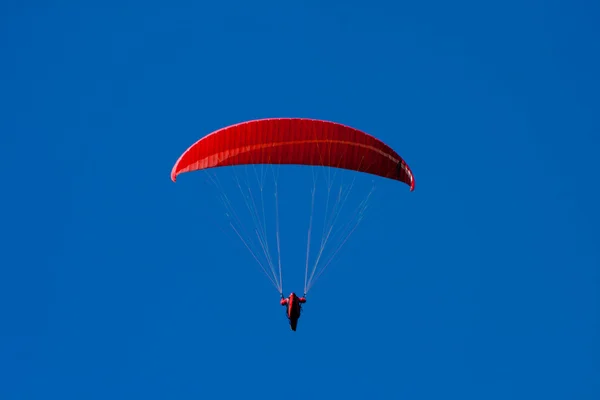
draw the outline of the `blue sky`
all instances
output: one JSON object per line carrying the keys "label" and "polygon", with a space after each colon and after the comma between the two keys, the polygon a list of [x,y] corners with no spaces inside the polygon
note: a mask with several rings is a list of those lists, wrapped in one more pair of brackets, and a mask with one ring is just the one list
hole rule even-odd
{"label": "blue sky", "polygon": [[[0,399],[113,399],[214,398],[501,399],[513,398],[596,399],[600,396],[599,309],[600,223],[597,154],[599,139],[600,6],[592,1],[412,2],[302,1],[147,2],[110,0],[102,2],[3,2],[0,8],[0,162],[2,166],[0,290]],[[366,217],[311,292],[297,332],[290,332],[278,295],[231,230],[205,174],[187,175],[174,184],[168,179],[172,165],[187,146],[214,129],[249,119],[284,116],[322,118],[350,125],[382,138],[403,156],[416,174],[415,192],[393,182],[361,176],[350,200],[357,205],[373,184],[376,189]],[[312,175],[309,168],[282,168],[279,182],[284,291],[301,291]],[[236,193],[227,171],[222,171],[226,191]],[[342,173],[339,181],[348,184],[353,175]]]}

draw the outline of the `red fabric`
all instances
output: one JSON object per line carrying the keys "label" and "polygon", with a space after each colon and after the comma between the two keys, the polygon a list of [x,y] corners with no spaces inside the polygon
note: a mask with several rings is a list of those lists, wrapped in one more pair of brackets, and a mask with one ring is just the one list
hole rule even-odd
{"label": "red fabric", "polygon": [[299,118],[278,118],[249,121],[223,128],[212,133],[199,140],[184,152],[172,169],[171,178],[174,182],[179,174],[208,168],[248,164],[289,164],[336,167],[372,174],[404,182],[413,190],[415,185],[414,177],[409,167],[397,153],[379,139],[353,128],[333,122]]}

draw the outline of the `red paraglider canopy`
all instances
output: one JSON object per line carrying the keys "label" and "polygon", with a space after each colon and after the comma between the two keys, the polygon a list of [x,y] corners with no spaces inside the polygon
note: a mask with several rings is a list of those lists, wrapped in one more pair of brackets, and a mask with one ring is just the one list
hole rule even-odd
{"label": "red paraglider canopy", "polygon": [[415,184],[414,176],[405,161],[390,147],[375,137],[356,129],[337,123],[319,120],[299,118],[272,118],[244,122],[220,129],[199,140],[184,152],[174,166],[171,173],[171,178],[174,182],[179,174],[209,168],[249,164],[286,164],[334,167],[371,174],[403,182],[410,186],[410,191],[414,190]]}

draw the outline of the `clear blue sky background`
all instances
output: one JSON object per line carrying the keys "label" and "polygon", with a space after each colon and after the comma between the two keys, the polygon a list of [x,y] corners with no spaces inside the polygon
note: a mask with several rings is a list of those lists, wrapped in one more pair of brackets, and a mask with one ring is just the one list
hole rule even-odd
{"label": "clear blue sky background", "polygon": [[[0,161],[2,168],[0,280],[0,399],[323,399],[599,399],[600,395],[598,172],[600,88],[600,9],[595,1],[410,2],[356,1],[277,1],[163,2],[122,1],[2,2],[0,9]],[[230,231],[203,173],[183,177],[175,184],[168,179],[172,165],[187,146],[214,129],[249,119],[282,116],[322,118],[358,127],[386,141],[404,157],[416,174],[416,189],[369,177],[360,184],[377,188],[366,219],[311,292],[297,332],[290,331],[277,294]],[[291,181],[310,191],[311,170],[291,167],[280,175],[285,292],[302,289],[308,198],[292,194]]]}

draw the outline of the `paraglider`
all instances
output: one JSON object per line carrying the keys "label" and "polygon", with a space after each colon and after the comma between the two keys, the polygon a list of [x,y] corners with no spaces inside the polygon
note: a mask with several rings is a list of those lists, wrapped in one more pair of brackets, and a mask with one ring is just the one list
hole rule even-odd
{"label": "paraglider", "polygon": [[[194,171],[233,166],[262,164],[273,165],[300,165],[336,168],[374,175],[407,184],[412,192],[415,187],[415,180],[412,172],[404,160],[389,146],[373,136],[354,128],[334,122],[302,118],[269,118],[244,122],[222,128],[207,135],[189,147],[178,159],[171,171],[171,178],[174,183],[181,174]],[[312,214],[308,232],[307,255],[304,289],[304,294],[301,298],[292,292],[288,298],[283,297],[281,256],[278,263],[279,273],[269,253],[265,230],[256,229],[255,232],[265,254],[270,271],[260,262],[238,230],[232,225],[235,232],[250,251],[281,296],[281,305],[285,306],[291,329],[295,332],[301,311],[301,304],[306,303],[306,294],[323,270],[315,276],[315,272],[328,237],[322,242],[320,251],[311,274],[308,261],[312,220]],[[277,228],[277,251],[280,251],[278,226]],[[232,206],[225,195],[226,206]]]}
{"label": "paraglider", "polygon": [[407,183],[413,192],[415,185],[414,176],[405,161],[393,150],[379,139],[353,128],[333,122],[299,118],[274,118],[246,122],[226,127],[209,134],[195,143],[182,154],[172,169],[171,178],[175,183],[178,176],[183,173],[210,168],[249,164],[271,164],[306,165],[341,168],[375,175]]}
{"label": "paraglider", "polygon": [[298,297],[293,291],[288,298],[284,298],[283,295],[280,303],[282,306],[286,306],[286,314],[289,320],[290,324],[291,330],[296,331],[298,319],[300,318],[301,312],[301,304],[306,302],[306,297]]}

